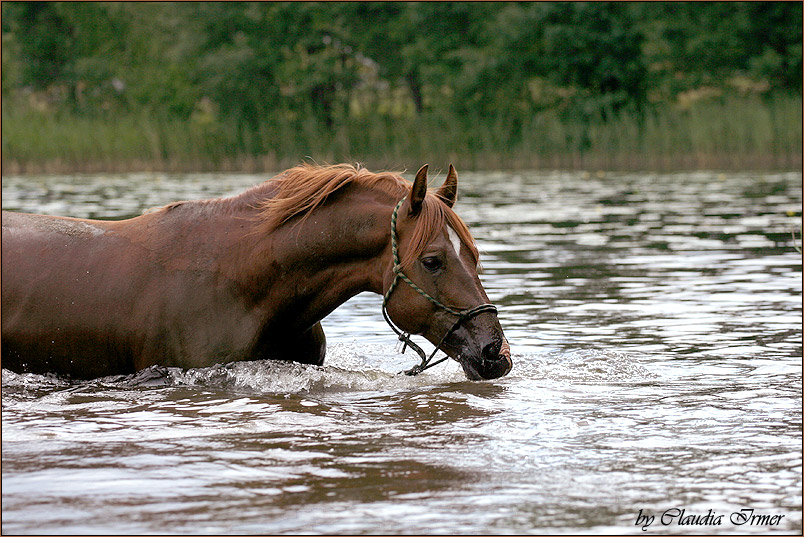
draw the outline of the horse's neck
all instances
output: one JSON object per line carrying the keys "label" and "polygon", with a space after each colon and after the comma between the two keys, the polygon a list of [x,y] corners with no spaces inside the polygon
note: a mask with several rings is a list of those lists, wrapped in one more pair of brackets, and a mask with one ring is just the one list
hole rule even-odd
{"label": "horse's neck", "polygon": [[[365,192],[354,192],[316,210],[304,218],[293,219],[267,235],[245,237],[239,242],[252,276],[247,282],[254,287],[248,291],[268,309],[276,305],[281,310],[292,311],[302,324],[310,324],[318,321],[351,297],[363,291],[382,293],[382,277],[390,258],[390,223],[391,203]],[[247,246],[251,240],[254,246]]]}

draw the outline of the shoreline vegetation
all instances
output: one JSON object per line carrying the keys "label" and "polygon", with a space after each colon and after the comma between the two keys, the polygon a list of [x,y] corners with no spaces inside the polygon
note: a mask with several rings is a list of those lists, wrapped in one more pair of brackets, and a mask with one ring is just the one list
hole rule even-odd
{"label": "shoreline vegetation", "polygon": [[[315,126],[261,124],[245,145],[235,124],[172,119],[160,121],[143,116],[127,115],[103,118],[41,112],[28,107],[3,106],[2,139],[2,174],[115,173],[141,171],[166,172],[270,172],[290,167],[308,158],[320,163],[359,162],[373,169],[412,168],[423,162],[454,162],[459,169],[548,169],[650,171],[715,170],[800,170],[802,166],[802,101],[799,95],[764,100],[753,96],[700,102],[683,109],[676,106],[661,107],[639,119],[626,113],[605,121],[566,123],[548,111],[528,118],[516,133],[492,120],[476,119],[475,126],[465,129],[451,126],[465,123],[430,115],[391,121],[381,117],[356,120],[324,130]],[[248,144],[248,151],[234,149]]]}
{"label": "shoreline vegetation", "polygon": [[359,162],[372,169],[415,169],[425,161],[440,167],[452,162],[460,169],[687,170],[802,169],[802,3],[787,2],[18,2],[2,3],[2,174],[150,171],[177,172],[233,171],[264,172],[284,169],[307,159],[320,163]]}

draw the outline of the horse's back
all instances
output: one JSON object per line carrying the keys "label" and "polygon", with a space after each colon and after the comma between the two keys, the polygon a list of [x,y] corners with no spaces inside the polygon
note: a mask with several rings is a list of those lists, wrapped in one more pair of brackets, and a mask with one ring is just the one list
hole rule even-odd
{"label": "horse's back", "polygon": [[104,234],[110,222],[55,216],[7,211],[2,211],[2,232],[5,239],[7,232],[16,235],[23,234],[44,236],[49,235],[55,236],[59,235],[74,236],[96,236]]}
{"label": "horse's back", "polygon": [[243,224],[236,218],[214,223],[200,218],[198,206],[178,203],[144,216],[122,221],[110,222],[16,213],[3,213],[2,272],[2,367],[36,373],[52,372],[85,378],[132,372],[156,363],[169,366],[198,367],[221,361],[248,358],[258,336],[260,311],[241,306],[238,289],[218,266],[232,255],[228,235]]}
{"label": "horse's back", "polygon": [[[119,251],[114,248],[114,240],[109,237],[111,226],[105,222],[3,211],[2,217],[2,366],[18,371],[76,373],[68,366],[73,356],[86,355],[86,352],[76,352],[78,346],[93,342],[106,350],[107,345],[103,337],[97,337],[103,330],[105,318],[114,313],[107,304],[97,302],[98,290],[109,285],[109,266]],[[96,372],[106,374],[106,367],[98,367]]]}
{"label": "horse's back", "polygon": [[6,306],[6,298],[14,298],[25,288],[29,289],[47,282],[49,277],[64,279],[74,275],[73,273],[91,264],[107,250],[105,246],[109,241],[104,239],[109,232],[108,224],[104,222],[4,211],[2,215],[2,275],[3,305]]}

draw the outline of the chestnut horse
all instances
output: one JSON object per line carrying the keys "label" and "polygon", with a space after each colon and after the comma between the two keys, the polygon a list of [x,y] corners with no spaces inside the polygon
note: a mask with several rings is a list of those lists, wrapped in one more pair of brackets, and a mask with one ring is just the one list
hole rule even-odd
{"label": "chestnut horse", "polygon": [[468,379],[494,379],[511,370],[510,352],[502,330],[477,275],[478,253],[468,229],[452,209],[457,193],[457,175],[451,164],[445,183],[435,192],[427,192],[426,165],[417,173],[413,184],[394,173],[372,173],[357,165],[314,166],[305,163],[236,196],[210,200],[177,202],[128,220],[103,221],[7,212],[2,213],[2,366],[18,372],[55,373],[81,379],[132,373],[155,364],[191,368],[241,360],[282,359],[322,365],[326,346],[320,321],[352,296],[368,290],[385,296],[384,309],[401,331],[422,335],[460,363]]}

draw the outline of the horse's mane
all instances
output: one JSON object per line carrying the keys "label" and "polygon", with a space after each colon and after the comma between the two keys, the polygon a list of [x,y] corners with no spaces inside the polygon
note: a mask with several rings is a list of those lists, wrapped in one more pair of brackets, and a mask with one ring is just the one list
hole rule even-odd
{"label": "horse's mane", "polygon": [[[267,182],[274,188],[274,195],[259,202],[261,228],[265,231],[275,230],[298,215],[304,218],[327,201],[329,196],[349,185],[356,185],[379,190],[399,199],[409,194],[412,183],[396,173],[390,172],[373,173],[359,165],[342,164],[325,166],[304,163],[282,173]],[[464,245],[468,246],[476,262],[478,254],[474,241],[465,223],[434,193],[428,192],[411,239],[412,248],[402,252],[401,264],[406,267],[422,254],[424,249],[447,224],[455,230]]]}

